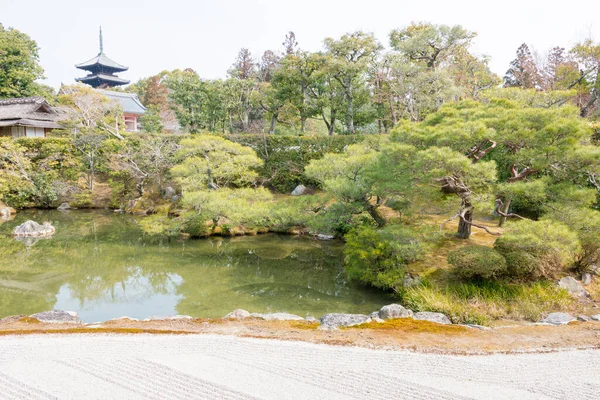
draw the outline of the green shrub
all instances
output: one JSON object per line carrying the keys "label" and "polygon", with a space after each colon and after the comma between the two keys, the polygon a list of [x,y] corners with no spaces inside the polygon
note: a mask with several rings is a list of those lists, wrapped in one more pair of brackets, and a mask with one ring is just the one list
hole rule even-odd
{"label": "green shrub", "polygon": [[513,224],[508,232],[496,240],[494,247],[505,259],[508,269],[508,275],[512,277],[528,279],[553,278],[574,264],[576,255],[581,251],[581,247],[577,235],[564,224],[548,220],[535,221],[523,220]]}
{"label": "green shrub", "polygon": [[93,207],[93,196],[91,191],[84,191],[73,195],[73,199],[70,205],[76,208],[89,208]]}
{"label": "green shrub", "polygon": [[455,272],[457,276],[468,279],[475,278],[490,279],[494,279],[499,277],[506,273],[507,269],[506,262],[503,256],[493,249],[486,246],[467,246],[451,251],[448,256],[448,262],[455,267]]}
{"label": "green shrub", "polygon": [[358,135],[336,136],[301,136],[271,135],[231,134],[224,136],[229,140],[253,148],[259,157],[264,160],[264,165],[257,169],[260,175],[265,180],[265,184],[278,192],[287,193],[294,189],[297,185],[302,184],[308,186],[318,187],[319,183],[313,179],[309,179],[304,173],[305,168],[311,160],[322,158],[325,153],[341,153],[346,146],[363,141],[364,136]]}
{"label": "green shrub", "polygon": [[401,291],[406,272],[405,267],[408,263],[415,261],[420,257],[422,251],[421,246],[414,233],[408,229],[397,226],[380,230],[368,226],[364,226],[351,231],[346,235],[345,258],[345,267],[349,277],[362,283],[385,289],[392,289],[396,291]]}

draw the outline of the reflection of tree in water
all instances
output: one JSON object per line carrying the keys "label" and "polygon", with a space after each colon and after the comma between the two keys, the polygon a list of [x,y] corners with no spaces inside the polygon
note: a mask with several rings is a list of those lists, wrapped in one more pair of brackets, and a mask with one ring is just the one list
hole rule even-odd
{"label": "reflection of tree in water", "polygon": [[[69,295],[83,304],[90,301],[118,303],[120,297],[134,292],[137,299],[145,299],[157,294],[176,294],[183,297],[177,307],[177,313],[199,316],[221,316],[235,308],[246,308],[252,311],[286,311],[316,315],[325,311],[371,311],[382,304],[381,296],[349,285],[342,267],[342,248],[339,242],[321,242],[275,235],[164,242],[144,237],[137,226],[136,217],[118,214],[80,211],[63,214],[54,211],[34,215],[41,220],[50,220],[57,230],[52,239],[38,242],[26,252],[23,245],[10,237],[11,245],[0,236],[0,274],[14,274],[13,280],[32,286],[46,298],[54,298],[62,285],[68,285]],[[20,297],[4,290],[0,283],[4,304],[23,304]],[[0,226],[0,235],[7,235],[12,227]],[[38,304],[39,300],[33,299],[24,301]],[[33,219],[25,213],[20,218]]]}

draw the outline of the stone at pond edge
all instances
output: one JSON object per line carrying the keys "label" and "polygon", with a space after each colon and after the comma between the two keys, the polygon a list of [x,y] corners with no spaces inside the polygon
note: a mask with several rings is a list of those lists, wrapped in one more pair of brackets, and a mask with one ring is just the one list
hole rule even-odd
{"label": "stone at pond edge", "polygon": [[315,317],[311,316],[307,317],[304,319],[308,322],[315,323],[313,322],[318,322],[318,321]]}
{"label": "stone at pond edge", "polygon": [[51,311],[47,311],[30,315],[30,317],[46,323],[73,323],[80,324],[83,322],[77,317],[77,313],[72,311],[53,310]]}
{"label": "stone at pond edge", "polygon": [[559,287],[564,289],[568,291],[572,296],[580,298],[586,298],[590,294],[582,287],[580,283],[576,281],[572,276],[568,276],[559,280],[558,285]]}
{"label": "stone at pond edge", "polygon": [[592,319],[590,320],[596,321],[600,321],[600,314],[596,314],[598,315],[594,315],[590,317]]}
{"label": "stone at pond edge", "polygon": [[307,194],[308,190],[304,185],[298,185],[291,193],[292,196],[300,196],[306,194]]}
{"label": "stone at pond edge", "polygon": [[253,313],[249,315],[252,317],[262,319],[268,321],[276,320],[280,321],[299,320],[303,320],[305,319],[297,315],[286,313],[271,313],[263,314],[257,313]]}
{"label": "stone at pond edge", "polygon": [[28,237],[38,237],[49,236],[55,233],[55,229],[50,223],[46,222],[42,225],[34,221],[30,220],[16,227],[13,231],[13,236]]}
{"label": "stone at pond edge", "polygon": [[382,320],[401,318],[408,318],[413,316],[413,311],[406,308],[398,304],[391,304],[382,307],[378,313],[379,318],[384,319]]}
{"label": "stone at pond edge", "polygon": [[0,218],[9,219],[12,215],[16,214],[16,210],[14,208],[10,207],[5,204],[1,202],[0,203]]}
{"label": "stone at pond edge", "polygon": [[578,315],[577,319],[578,321],[587,322],[591,321],[591,318],[585,315]]}
{"label": "stone at pond edge", "polygon": [[193,319],[193,317],[186,315],[177,315],[173,316],[152,316],[143,320],[144,321],[157,321],[176,320],[189,320]]}
{"label": "stone at pond edge", "polygon": [[319,234],[317,235],[317,239],[322,240],[330,240],[334,239],[334,237],[333,235]]}
{"label": "stone at pond edge", "polygon": [[423,320],[436,323],[445,324],[452,324],[452,323],[447,316],[441,313],[433,312],[418,312],[414,314],[413,318],[417,320]]}
{"label": "stone at pond edge", "polygon": [[582,283],[585,287],[586,286],[592,283],[592,275],[589,273],[584,273],[582,276]]}
{"label": "stone at pond edge", "polygon": [[556,313],[551,313],[545,318],[540,322],[551,324],[554,325],[564,325],[576,320],[576,318],[567,313],[561,312],[554,312]]}
{"label": "stone at pond edge", "polygon": [[373,322],[377,322],[380,323],[385,322],[384,320],[379,317],[379,312],[377,311],[373,312],[369,315],[369,316]]}
{"label": "stone at pond edge", "polygon": [[321,317],[320,321],[322,325],[323,329],[327,329],[324,327],[335,328],[342,326],[347,327],[361,324],[371,322],[371,318],[369,316],[362,314],[351,314],[333,313],[329,313]]}
{"label": "stone at pond edge", "polygon": [[233,311],[224,316],[223,319],[242,319],[246,318],[250,316],[250,314],[248,311],[241,309],[237,309]]}
{"label": "stone at pond edge", "polygon": [[70,210],[71,208],[71,207],[68,203],[64,202],[66,203],[62,203],[59,207],[58,205],[57,210],[61,210],[59,211],[66,210]]}

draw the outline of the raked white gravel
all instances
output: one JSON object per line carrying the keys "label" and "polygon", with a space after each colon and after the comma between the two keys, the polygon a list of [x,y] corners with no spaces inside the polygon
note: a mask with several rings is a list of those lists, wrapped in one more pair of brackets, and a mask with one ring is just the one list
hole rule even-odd
{"label": "raked white gravel", "polygon": [[593,350],[535,354],[479,356],[455,356],[320,345],[306,343],[207,335],[36,335],[0,337],[0,399],[278,399],[467,399],[600,399],[600,351]]}

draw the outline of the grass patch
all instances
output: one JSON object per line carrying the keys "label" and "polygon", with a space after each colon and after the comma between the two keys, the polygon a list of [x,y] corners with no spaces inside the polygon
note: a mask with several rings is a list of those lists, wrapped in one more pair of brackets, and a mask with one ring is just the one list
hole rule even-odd
{"label": "grass patch", "polygon": [[565,290],[557,288],[550,282],[525,283],[521,284],[498,282],[483,281],[479,282],[448,282],[445,286],[437,285],[426,285],[408,289],[402,294],[406,306],[416,311],[428,311],[445,313],[454,323],[488,324],[491,320],[503,318],[516,319],[523,319],[535,321],[539,320],[543,314],[552,311],[559,311],[568,309],[574,301]]}
{"label": "grass patch", "polygon": [[349,327],[343,327],[340,329],[362,329],[385,330],[391,330],[409,333],[460,333],[465,332],[467,328],[460,326],[439,324],[437,323],[421,320],[415,320],[411,318],[400,318],[396,319],[392,319],[381,322],[371,322]]}
{"label": "grass patch", "polygon": [[299,329],[308,330],[317,330],[320,325],[319,322],[299,321],[291,321],[289,324],[290,327]]}
{"label": "grass patch", "polygon": [[39,324],[42,322],[38,320],[38,319],[27,316],[26,316],[17,320],[17,322],[23,323],[34,324]]}

